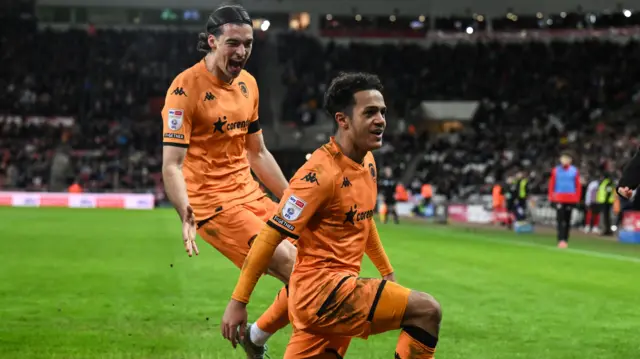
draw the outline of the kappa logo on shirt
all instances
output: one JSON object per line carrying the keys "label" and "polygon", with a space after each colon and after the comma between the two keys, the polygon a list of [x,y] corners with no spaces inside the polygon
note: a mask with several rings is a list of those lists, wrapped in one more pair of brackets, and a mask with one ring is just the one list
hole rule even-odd
{"label": "kappa logo on shirt", "polygon": [[309,172],[308,174],[301,178],[301,180],[312,184],[314,183],[318,185],[319,185],[319,183],[317,179],[317,176],[315,172]]}
{"label": "kappa logo on shirt", "polygon": [[179,96],[183,96],[187,97],[187,95],[183,88],[184,87],[178,87],[170,94]]}
{"label": "kappa logo on shirt", "polygon": [[344,188],[351,187],[352,184],[351,183],[349,179],[345,176],[342,183],[341,188]]}
{"label": "kappa logo on shirt", "polygon": [[210,92],[206,92],[204,99],[204,102],[208,101],[212,101],[216,99],[216,97]]}

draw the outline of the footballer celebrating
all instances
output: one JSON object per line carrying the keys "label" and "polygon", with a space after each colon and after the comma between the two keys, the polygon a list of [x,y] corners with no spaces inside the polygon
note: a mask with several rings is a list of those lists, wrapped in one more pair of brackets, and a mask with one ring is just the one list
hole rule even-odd
{"label": "footballer celebrating", "polygon": [[[198,254],[195,232],[240,268],[245,259],[253,240],[277,205],[266,196],[252,176],[251,168],[271,192],[280,198],[288,184],[275,160],[265,146],[258,118],[259,93],[255,78],[243,69],[250,56],[253,42],[253,30],[251,18],[245,9],[238,5],[228,5],[216,9],[207,20],[206,33],[200,34],[199,50],[207,53],[202,61],[178,75],[167,92],[165,106],[162,111],[163,121],[163,178],[167,194],[182,220],[183,241],[188,255]],[[270,335],[288,324],[287,299],[283,289],[274,303],[257,322],[249,328],[242,344],[249,358],[263,358],[265,350],[264,344]],[[290,241],[283,241],[277,249],[267,272],[287,284],[297,251]]]}
{"label": "footballer celebrating", "polygon": [[[381,243],[373,218],[377,198],[376,165],[371,151],[381,147],[385,121],[386,108],[378,76],[361,73],[345,73],[333,79],[325,95],[324,106],[337,123],[339,129],[331,141],[317,150],[292,178],[280,204],[256,239],[248,255],[221,324],[223,336],[235,343],[238,327],[244,326],[247,320],[246,306],[253,290],[262,273],[268,268],[272,256],[285,236],[298,239],[298,254],[289,285],[289,310],[293,328],[293,333],[284,355],[284,359],[321,358],[340,358],[344,356],[353,337],[366,338],[371,335],[402,328],[396,347],[396,359],[434,358],[441,319],[440,305],[431,295],[396,285],[394,272]],[[365,252],[377,267],[383,279],[358,278]],[[342,186],[346,178],[352,186]]]}

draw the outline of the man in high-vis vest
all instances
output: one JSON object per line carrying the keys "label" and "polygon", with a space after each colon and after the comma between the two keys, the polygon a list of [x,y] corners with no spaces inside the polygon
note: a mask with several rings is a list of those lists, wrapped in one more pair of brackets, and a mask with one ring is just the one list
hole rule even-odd
{"label": "man in high-vis vest", "polygon": [[516,180],[517,190],[515,203],[515,217],[516,221],[525,221],[527,218],[527,214],[528,208],[527,204],[529,196],[529,183],[528,179],[523,171],[519,171],[516,175]]}
{"label": "man in high-vis vest", "polygon": [[580,201],[582,187],[581,187],[579,170],[572,164],[572,156],[566,152],[560,156],[560,164],[552,169],[548,187],[548,197],[549,201],[556,210],[558,248],[564,248],[568,247],[568,243],[571,224],[571,219],[572,211]]}
{"label": "man in high-vis vest", "polygon": [[603,235],[612,235],[611,220],[611,214],[613,205],[615,201],[615,195],[614,184],[610,177],[609,173],[605,173],[601,182],[600,182],[596,196],[596,201],[598,204],[600,210],[600,214],[603,221],[604,228],[603,229]]}

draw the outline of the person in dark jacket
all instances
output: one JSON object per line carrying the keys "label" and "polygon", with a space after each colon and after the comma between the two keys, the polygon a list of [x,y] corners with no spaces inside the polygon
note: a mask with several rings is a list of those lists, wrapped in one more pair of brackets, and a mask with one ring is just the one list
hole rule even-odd
{"label": "person in dark jacket", "polygon": [[387,166],[383,171],[383,175],[378,181],[378,188],[379,192],[383,195],[385,204],[387,208],[387,212],[382,221],[386,224],[388,221],[389,216],[393,216],[394,223],[399,225],[399,219],[396,208],[396,189],[398,185],[398,181],[394,178],[392,168]]}
{"label": "person in dark jacket", "polygon": [[624,169],[616,190],[619,195],[629,200],[632,196],[635,189],[636,190],[640,184],[640,150],[638,150],[634,156]]}

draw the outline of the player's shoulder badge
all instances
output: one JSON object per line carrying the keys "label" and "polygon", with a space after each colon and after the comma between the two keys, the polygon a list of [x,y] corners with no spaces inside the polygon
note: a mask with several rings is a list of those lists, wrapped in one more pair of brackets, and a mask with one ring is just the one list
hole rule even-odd
{"label": "player's shoulder badge", "polygon": [[286,201],[285,205],[283,207],[282,211],[282,215],[286,220],[293,221],[299,218],[300,215],[306,206],[306,202],[295,195],[291,195]]}
{"label": "player's shoulder badge", "polygon": [[375,165],[374,167],[373,163],[369,163],[369,170],[371,175],[374,180],[375,182],[376,180],[376,174]]}
{"label": "player's shoulder badge", "polygon": [[248,89],[246,83],[242,81],[241,80],[238,84],[243,95],[244,95],[247,99],[249,95],[248,93]]}
{"label": "player's shoulder badge", "polygon": [[179,109],[169,109],[168,112],[167,121],[167,125],[169,129],[173,131],[177,131],[181,129],[183,123],[184,111],[185,110]]}

